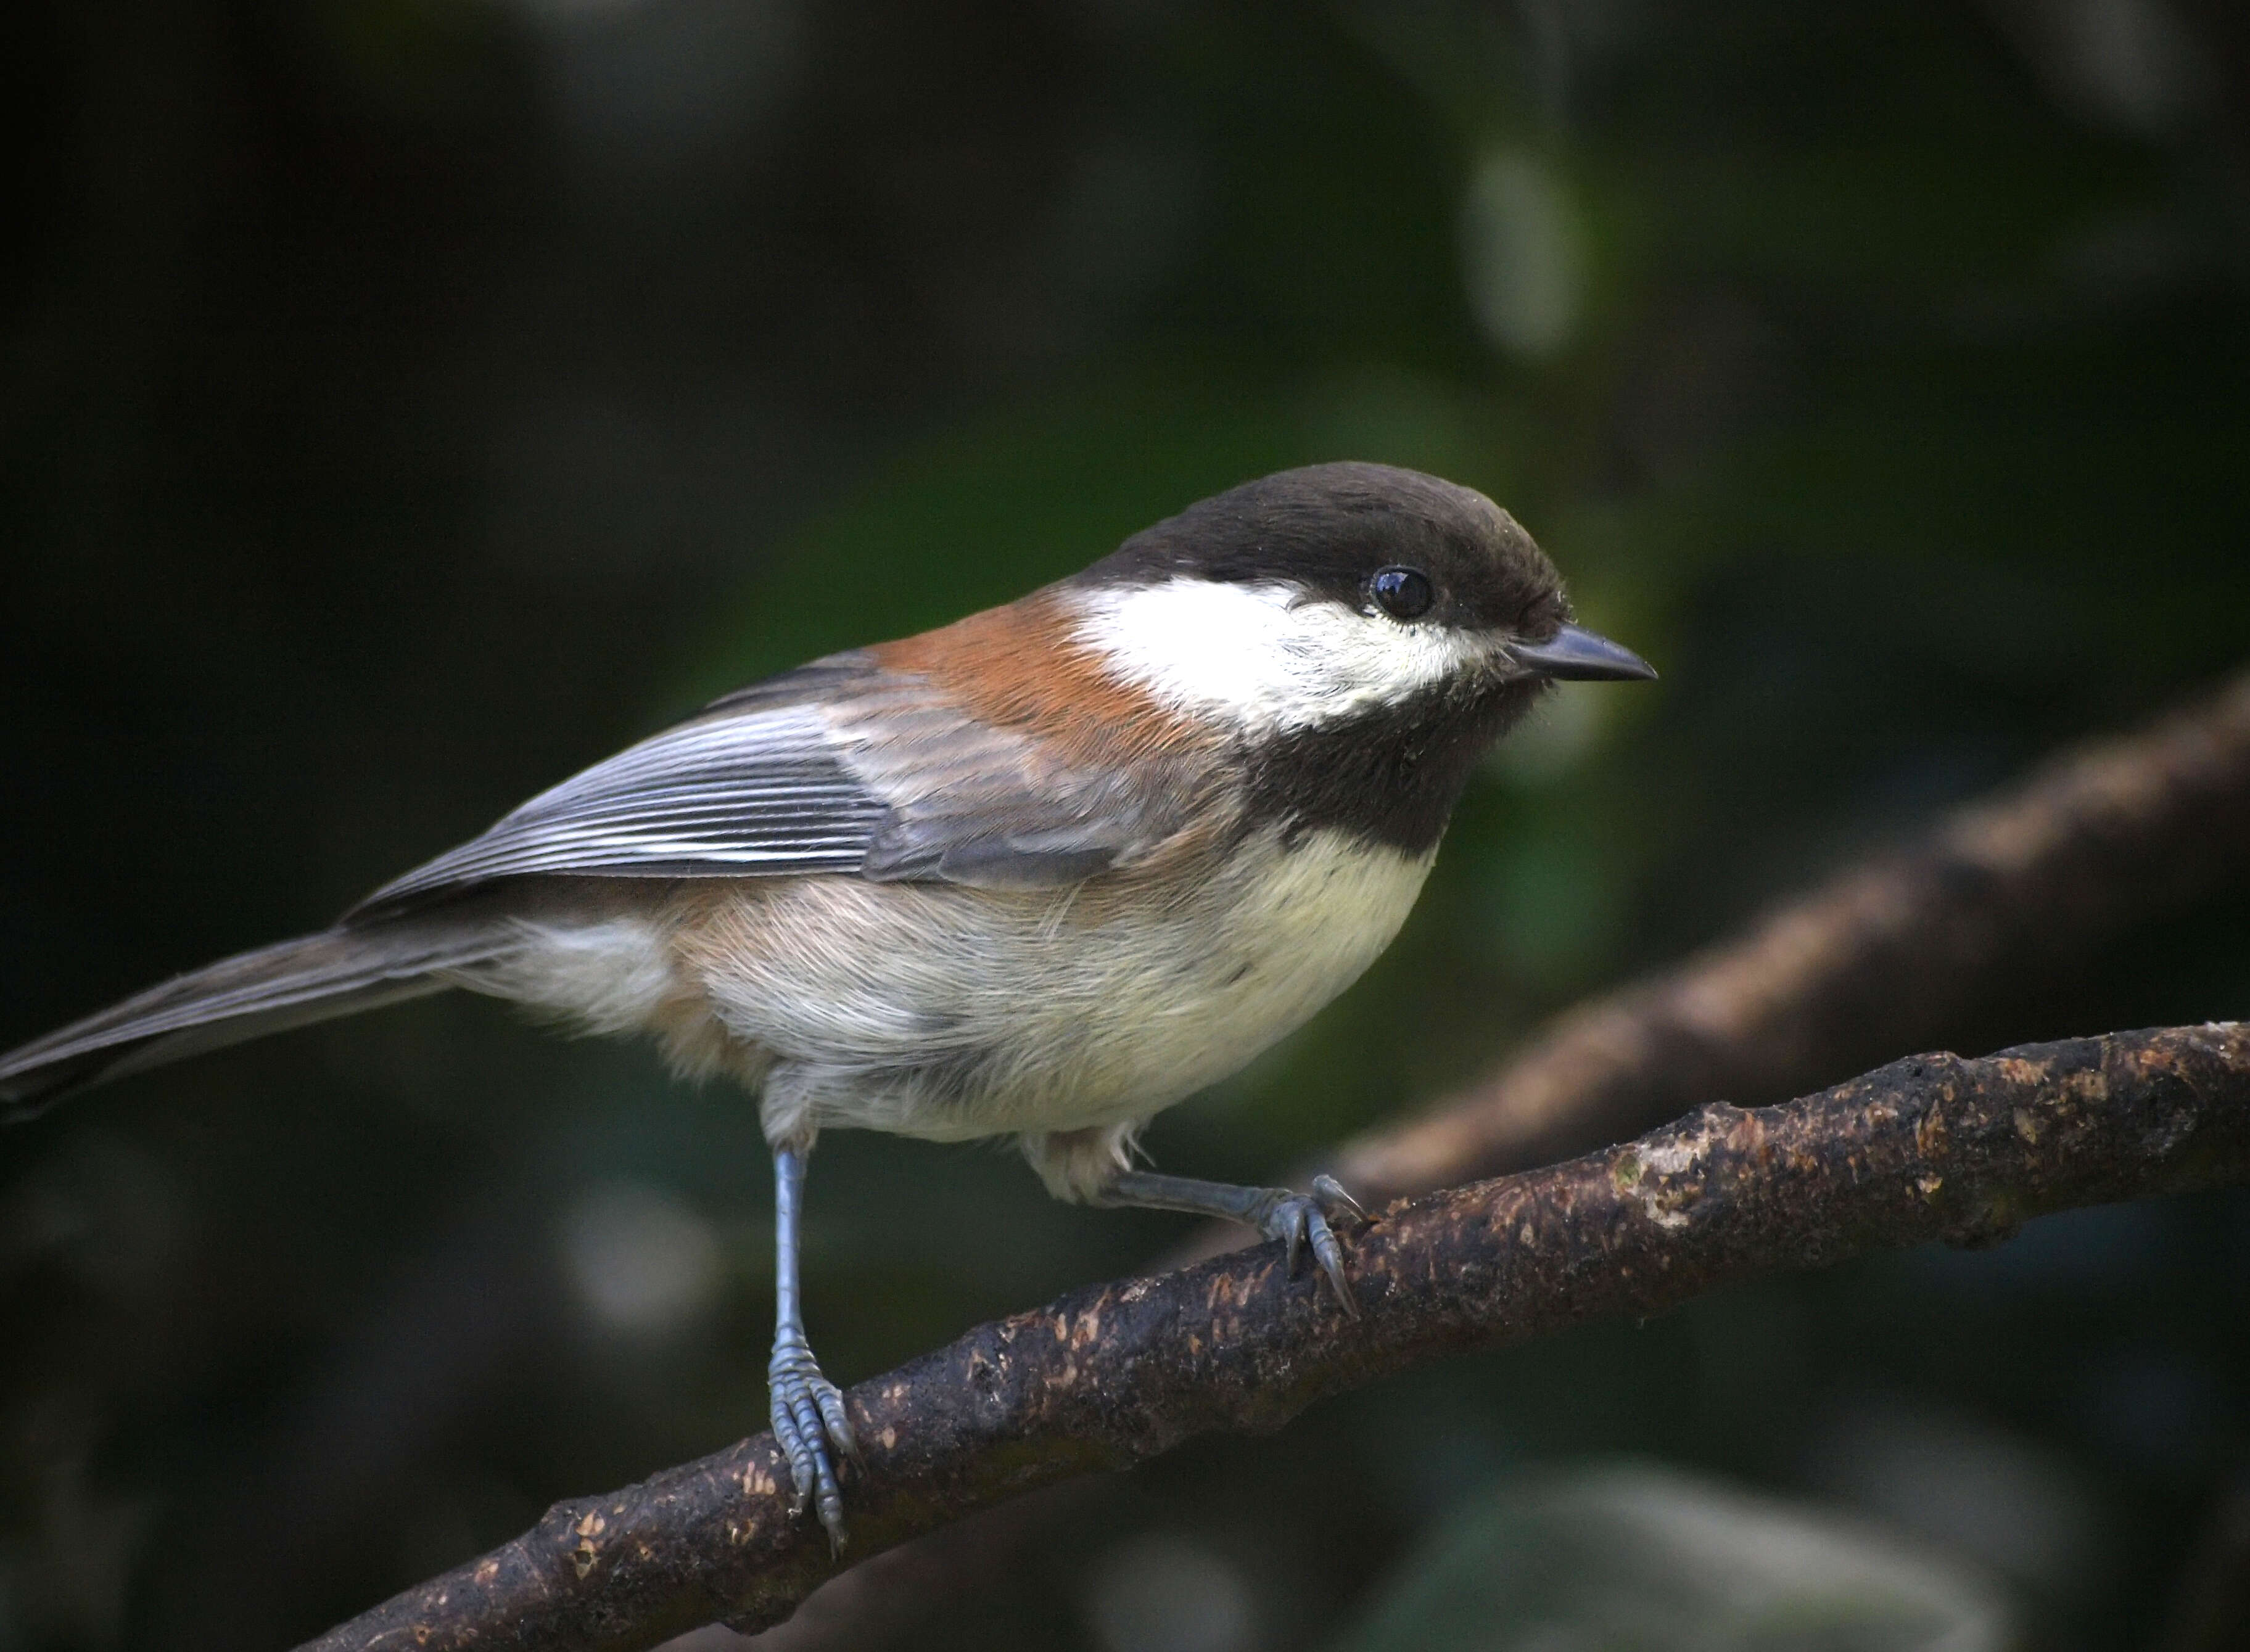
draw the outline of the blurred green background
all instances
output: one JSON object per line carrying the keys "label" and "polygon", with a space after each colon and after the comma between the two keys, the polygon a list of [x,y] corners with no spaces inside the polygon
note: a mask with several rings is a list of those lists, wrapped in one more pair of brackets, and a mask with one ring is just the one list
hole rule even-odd
{"label": "blurred green background", "polygon": [[[1303,1034],[1152,1132],[1163,1167],[1256,1180],[1490,1064],[1556,1008],[1687,949],[2082,733],[2130,725],[2250,653],[2250,21],[2226,0],[1523,0],[1518,4],[913,3],[913,0],[19,0],[0,15],[0,145],[11,229],[0,281],[0,1045],[214,955],[307,929],[543,786],[740,680],[1018,594],[1200,495],[1283,465],[1349,456],[1427,467],[1492,492],[1555,554],[1587,619],[1662,667],[1653,691],[1568,690],[1477,779],[1408,932],[1361,985]],[[437,1000],[132,1079],[0,1139],[0,1652],[280,1648],[521,1529],[554,1497],[618,1484],[763,1426],[770,1207],[753,1107],[668,1082],[640,1048],[557,1042],[485,1002]],[[2245,1471],[2250,1201],[2218,1197],[2053,1218],[1990,1253],[1917,1253],[1729,1291],[1668,1317],[1453,1363],[1320,1408],[1276,1439],[1198,1443],[1046,1523],[1028,1553],[897,1644],[1193,1652],[1327,1645],[1675,1646],[1687,1630],[1510,1620],[1414,1628],[1415,1590],[1563,1526],[1522,1512],[1610,1497],[1621,1456],[1655,1464],[1653,1497],[1704,1484],[1923,1557],[2039,1647],[2155,1646],[2198,1537]],[[814,1345],[845,1382],[1063,1287],[1135,1269],[1182,1224],[1052,1205],[1012,1155],[832,1136],[812,1174],[808,1292]],[[2153,922],[2100,960],[1962,1007],[1957,1048],[2250,1013],[2250,892]],[[1802,1628],[1758,1646],[1922,1644]]]}

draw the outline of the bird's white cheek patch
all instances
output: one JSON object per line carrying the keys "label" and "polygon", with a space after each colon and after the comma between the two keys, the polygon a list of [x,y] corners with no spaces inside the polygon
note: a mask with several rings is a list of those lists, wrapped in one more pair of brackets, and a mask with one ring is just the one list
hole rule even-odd
{"label": "bird's white cheek patch", "polygon": [[1405,699],[1448,680],[1484,659],[1487,651],[1474,640],[1434,626],[1417,626],[1357,612],[1334,602],[1308,599],[1284,584],[1231,584],[1178,577],[1157,585],[1099,589],[1081,595],[1076,636],[1116,674],[1181,709],[1225,713],[1252,726],[1277,729],[1311,726]]}

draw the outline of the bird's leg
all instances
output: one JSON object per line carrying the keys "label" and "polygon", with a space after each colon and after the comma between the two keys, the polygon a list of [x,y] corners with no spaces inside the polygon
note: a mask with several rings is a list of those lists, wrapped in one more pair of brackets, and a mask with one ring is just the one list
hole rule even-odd
{"label": "bird's leg", "polygon": [[800,1307],[799,1284],[800,1209],[808,1150],[780,1146],[774,1149],[776,1180],[776,1326],[769,1373],[771,1426],[788,1461],[794,1488],[793,1511],[801,1516],[810,1500],[829,1537],[832,1552],[840,1552],[845,1540],[839,1480],[832,1447],[857,1464],[860,1456],[839,1389],[823,1376],[806,1339]]}
{"label": "bird's leg", "polygon": [[1317,1175],[1308,1194],[1285,1189],[1251,1187],[1129,1169],[1118,1174],[1098,1192],[1094,1201],[1104,1205],[1163,1208],[1220,1218],[1246,1225],[1287,1244],[1288,1271],[1294,1274],[1301,1250],[1308,1246],[1337,1299],[1347,1312],[1356,1314],[1358,1307],[1343,1270],[1340,1246],[1331,1224],[1365,1221],[1365,1212],[1333,1176]]}

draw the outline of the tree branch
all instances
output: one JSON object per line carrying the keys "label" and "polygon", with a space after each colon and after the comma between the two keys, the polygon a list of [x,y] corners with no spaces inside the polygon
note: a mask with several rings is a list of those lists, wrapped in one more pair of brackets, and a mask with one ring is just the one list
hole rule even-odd
{"label": "tree branch", "polygon": [[[1203,1432],[1276,1428],[1316,1400],[1448,1353],[1547,1334],[1597,1317],[1654,1314],[1727,1282],[1936,1239],[1981,1242],[2047,1210],[2250,1180],[2250,1026],[2232,1023],[2032,1045],[1974,1062],[1946,1055],[1912,1057],[1797,1102],[1755,1112],[1716,1104],[1631,1143],[1571,1162],[1396,1205],[1351,1240],[1349,1262],[1364,1312],[1346,1320],[1307,1277],[1286,1278],[1278,1245],[1232,1254],[1175,1274],[1077,1291],[1039,1310],[984,1326],[848,1395],[869,1470],[850,1490],[855,1548],[871,1554],[1041,1484],[1138,1462]],[[832,1570],[818,1525],[789,1516],[782,1463],[768,1435],[608,1496],[559,1503],[532,1532],[328,1633],[306,1652],[507,1647],[566,1652],[627,1652],[713,1620],[751,1629],[781,1620]]]}

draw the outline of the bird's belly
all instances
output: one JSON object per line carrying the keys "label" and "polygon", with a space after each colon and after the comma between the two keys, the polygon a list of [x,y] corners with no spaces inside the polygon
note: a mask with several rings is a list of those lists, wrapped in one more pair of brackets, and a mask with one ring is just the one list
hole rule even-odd
{"label": "bird's belly", "polygon": [[1426,875],[1432,857],[1408,857],[1327,831],[1286,843],[1277,832],[1240,845],[1221,866],[1160,901],[1122,878],[1063,891],[1005,893],[825,878],[761,888],[747,885],[682,931],[681,950],[732,1035],[769,1057],[766,1127],[776,1138],[806,1128],[865,1127],[942,1140],[1142,1119],[1237,1070],[1348,987],[1397,934]]}

